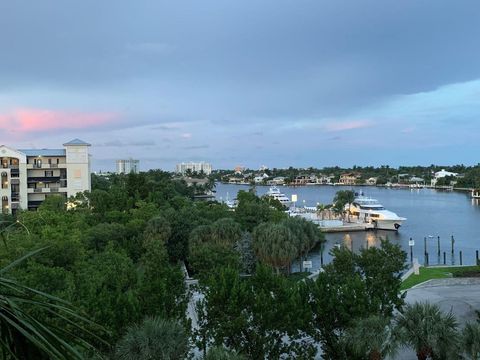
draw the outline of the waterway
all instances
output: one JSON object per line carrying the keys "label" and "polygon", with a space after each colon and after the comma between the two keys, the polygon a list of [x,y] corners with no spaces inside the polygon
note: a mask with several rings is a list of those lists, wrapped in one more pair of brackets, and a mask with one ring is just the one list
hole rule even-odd
{"label": "waterway", "polygon": [[[475,265],[476,257],[476,250],[480,250],[480,205],[479,200],[471,199],[469,193],[428,189],[394,189],[378,187],[359,187],[352,190],[363,191],[365,195],[376,199],[388,209],[407,219],[398,232],[388,231],[368,231],[325,234],[327,241],[323,257],[326,264],[331,258],[328,252],[337,244],[343,244],[355,251],[367,246],[379,246],[381,238],[387,237],[391,241],[401,246],[408,254],[408,261],[410,261],[410,251],[409,242],[410,238],[414,240],[413,255],[421,264],[425,263],[425,237],[430,265],[443,264],[443,252],[445,252],[446,264],[460,264],[460,250],[462,254],[462,264]],[[297,206],[315,206],[319,203],[324,204],[331,204],[337,190],[353,189],[352,187],[332,186],[319,186],[295,187],[281,186],[280,190],[290,198],[293,193],[298,196]],[[216,187],[216,197],[219,201],[224,200],[227,196],[231,199],[235,198],[238,191],[251,189],[248,185],[223,184],[218,183]],[[313,262],[313,270],[320,268],[320,249],[314,249],[307,258]],[[256,192],[259,196],[268,192],[269,186],[255,186]],[[451,252],[451,236],[454,236],[454,257]],[[440,237],[440,258],[438,254],[438,237]]]}

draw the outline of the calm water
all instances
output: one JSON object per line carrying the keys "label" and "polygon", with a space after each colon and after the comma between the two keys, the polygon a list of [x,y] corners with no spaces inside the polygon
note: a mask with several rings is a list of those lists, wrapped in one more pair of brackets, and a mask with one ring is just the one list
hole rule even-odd
{"label": "calm water", "polygon": [[[387,237],[393,242],[399,244],[410,255],[408,243],[410,238],[414,239],[413,256],[419,259],[419,263],[424,263],[424,237],[427,237],[427,249],[430,265],[443,263],[443,252],[446,251],[446,264],[459,264],[459,251],[463,252],[463,264],[475,264],[475,251],[480,249],[480,206],[478,200],[472,200],[468,193],[448,192],[426,189],[413,190],[405,189],[392,189],[372,187],[360,187],[356,190],[362,190],[365,195],[377,199],[388,209],[407,219],[398,233],[389,231],[375,231],[326,234],[327,244],[324,254],[324,261],[328,262],[330,258],[328,252],[335,244],[340,243],[356,250],[366,246],[378,245],[380,237]],[[336,186],[311,186],[295,187],[283,186],[279,189],[290,198],[292,194],[298,194],[297,206],[315,206],[319,203],[327,204],[331,203],[337,190],[351,188]],[[235,198],[238,190],[247,190],[251,187],[245,185],[217,184],[216,191],[217,200],[225,199],[228,193],[230,199]],[[313,263],[313,270],[320,268],[320,254],[318,250],[314,250],[308,257]],[[256,186],[257,196],[268,192],[269,186]],[[455,241],[455,255],[453,260],[451,254],[451,238],[453,234]],[[440,236],[441,259],[437,256],[437,236]]]}

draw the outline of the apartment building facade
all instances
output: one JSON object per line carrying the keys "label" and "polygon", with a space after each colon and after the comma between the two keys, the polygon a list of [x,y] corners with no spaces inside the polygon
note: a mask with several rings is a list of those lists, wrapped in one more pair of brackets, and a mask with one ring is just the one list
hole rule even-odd
{"label": "apartment building facade", "polygon": [[59,195],[66,199],[80,192],[91,190],[90,157],[88,150],[90,144],[78,139],[63,144],[64,149],[14,149],[4,145],[0,145],[0,185],[1,207],[2,213],[14,213],[21,209],[35,210],[48,196]]}
{"label": "apartment building facade", "polygon": [[204,162],[189,162],[185,163],[180,163],[176,165],[176,173],[178,173],[184,175],[189,170],[192,172],[198,173],[202,172],[206,175],[210,175],[212,171],[212,165],[208,163]]}
{"label": "apartment building facade", "polygon": [[116,160],[116,170],[117,174],[128,174],[132,172],[134,173],[138,173],[139,171],[139,160],[137,160],[130,158],[131,159],[126,159]]}

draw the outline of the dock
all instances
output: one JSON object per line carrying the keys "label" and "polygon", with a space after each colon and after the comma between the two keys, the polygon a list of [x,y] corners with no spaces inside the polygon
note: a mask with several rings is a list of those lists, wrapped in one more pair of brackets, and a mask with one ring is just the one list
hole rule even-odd
{"label": "dock", "polygon": [[332,226],[324,227],[320,226],[320,229],[325,233],[351,232],[356,231],[365,231],[372,230],[374,229],[374,225],[370,223],[348,223],[338,226]]}

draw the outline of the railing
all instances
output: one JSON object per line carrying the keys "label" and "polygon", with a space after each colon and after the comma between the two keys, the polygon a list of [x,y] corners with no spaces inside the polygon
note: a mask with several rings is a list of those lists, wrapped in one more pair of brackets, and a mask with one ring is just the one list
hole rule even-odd
{"label": "railing", "polygon": [[58,168],[58,164],[50,164],[50,167],[53,168]]}
{"label": "railing", "polygon": [[34,191],[36,193],[41,193],[42,192],[42,188],[35,188]]}
{"label": "railing", "polygon": [[51,187],[50,190],[50,192],[59,192],[59,187]]}

